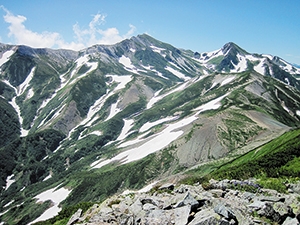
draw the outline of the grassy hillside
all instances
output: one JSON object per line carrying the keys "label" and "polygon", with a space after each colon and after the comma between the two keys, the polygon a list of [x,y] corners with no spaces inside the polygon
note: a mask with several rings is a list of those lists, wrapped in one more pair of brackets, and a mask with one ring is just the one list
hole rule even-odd
{"label": "grassy hillside", "polygon": [[300,175],[300,129],[296,129],[286,133],[264,145],[253,150],[235,159],[224,164],[221,162],[217,163],[207,164],[198,168],[188,172],[189,176],[190,177],[183,182],[194,182],[198,180],[221,179],[248,179],[253,177],[258,179],[261,185],[266,188],[272,188],[282,192],[286,192],[286,188],[283,182],[299,179]]}

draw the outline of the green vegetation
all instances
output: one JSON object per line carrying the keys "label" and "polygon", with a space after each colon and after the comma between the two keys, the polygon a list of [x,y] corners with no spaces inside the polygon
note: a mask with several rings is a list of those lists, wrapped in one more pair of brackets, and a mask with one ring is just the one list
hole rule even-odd
{"label": "green vegetation", "polygon": [[[78,201],[89,202],[89,201],[96,202],[100,202],[117,192],[126,189],[141,189],[146,183],[167,172],[169,173],[176,168],[177,162],[173,155],[177,146],[171,145],[158,153],[149,155],[142,160],[137,161],[122,165],[116,166],[116,164],[110,164],[100,169],[95,169],[88,171],[84,171],[70,176],[66,182],[67,185],[73,183],[74,185],[73,190],[68,198],[65,200],[64,205],[75,205]],[[74,183],[71,181],[73,180],[77,181]]]}
{"label": "green vegetation", "polygon": [[273,187],[280,191],[286,190],[283,186],[283,180],[289,179],[292,177],[299,177],[300,175],[298,168],[300,155],[300,128],[286,133],[261,147],[253,150],[246,154],[241,156],[234,160],[223,165],[208,176],[221,179],[225,178],[230,179],[247,179],[251,177],[261,178],[262,185],[268,187]]}
{"label": "green vegetation", "polygon": [[13,107],[3,99],[1,97],[0,99],[0,148],[6,145],[18,137],[20,133],[20,128],[19,119]]}
{"label": "green vegetation", "polygon": [[[19,138],[4,147],[0,149],[0,184],[4,187],[6,178],[8,175],[22,173],[23,175],[20,179],[20,184],[28,185],[39,181],[48,174],[48,168],[46,164],[41,162],[43,158],[50,154],[58,147],[59,143],[65,136],[61,133],[55,130],[45,130],[28,136],[24,138]],[[10,194],[9,192],[5,192],[5,196]]]}
{"label": "green vegetation", "polygon": [[67,223],[70,218],[78,209],[82,209],[82,211],[83,213],[87,211],[94,203],[88,202],[83,202],[76,204],[76,205],[63,208],[58,214],[58,215],[52,218],[45,221],[34,223],[34,225],[63,225],[67,224]]}
{"label": "green vegetation", "polygon": [[70,92],[72,99],[76,102],[77,108],[80,113],[80,116],[83,117],[87,114],[89,109],[92,104],[104,94],[106,93],[106,90],[105,77],[100,75],[95,72],[91,74],[80,79],[73,87]]}
{"label": "green vegetation", "polygon": [[230,151],[232,151],[247,144],[248,141],[259,133],[263,128],[259,127],[256,123],[246,116],[241,112],[230,110],[228,116],[222,119],[223,122],[225,126],[219,126],[218,131],[218,136],[221,142],[224,145],[228,147]]}

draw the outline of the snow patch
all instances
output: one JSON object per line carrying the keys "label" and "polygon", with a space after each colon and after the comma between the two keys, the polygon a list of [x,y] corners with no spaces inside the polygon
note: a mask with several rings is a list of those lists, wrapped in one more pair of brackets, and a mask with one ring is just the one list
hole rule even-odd
{"label": "snow patch", "polygon": [[149,101],[147,104],[146,108],[149,109],[159,100],[161,99],[161,97],[157,97],[162,90],[162,89],[154,93],[154,95]]}
{"label": "snow patch", "polygon": [[33,88],[30,88],[27,94],[26,99],[26,100],[32,98],[34,94]]}
{"label": "snow patch", "polygon": [[179,78],[184,79],[182,80],[186,81],[190,79],[192,78],[186,76],[182,73],[177,70],[176,70],[169,66],[168,66],[164,68]]}
{"label": "snow patch", "polygon": [[15,182],[15,180],[11,178],[15,175],[11,174],[13,175],[8,176],[6,180],[6,185],[5,190],[7,190],[10,186],[11,184]]}
{"label": "snow patch", "polygon": [[23,120],[22,116],[21,118],[21,114],[20,107],[17,105],[16,100],[16,96],[14,97],[13,98],[11,102],[9,102],[13,107],[16,111],[18,115],[21,127],[21,137],[27,136],[27,135],[29,131],[22,128]]}
{"label": "snow patch", "polygon": [[119,60],[119,63],[123,64],[125,66],[125,70],[126,69],[132,72],[132,71],[137,72],[137,69],[136,68],[132,63],[130,59],[130,58],[127,57],[123,55]]}
{"label": "snow patch", "polygon": [[230,94],[231,93],[228,93],[215,99],[210,101],[210,102],[204,104],[199,107],[198,107],[192,111],[199,111],[195,114],[197,115],[200,114],[200,113],[205,111],[214,109],[218,109],[221,105],[220,101],[224,98]]}
{"label": "snow patch", "polygon": [[285,80],[288,85],[290,85],[290,82],[288,78],[283,79]]}
{"label": "snow patch", "polygon": [[232,72],[242,72],[246,71],[247,67],[247,59],[245,57],[238,54],[237,53],[238,60],[239,58],[239,63],[237,65],[233,64],[235,68],[230,71]]}
{"label": "snow patch", "polygon": [[117,108],[117,106],[120,101],[119,98],[117,102],[112,104],[111,107],[109,116],[107,117],[105,121],[106,121],[110,119],[115,116],[115,115],[121,111],[121,109],[119,108]]}
{"label": "snow patch", "polygon": [[18,96],[23,94],[26,89],[29,85],[29,84],[32,79],[33,78],[36,67],[33,67],[31,70],[31,71],[25,80],[20,86],[19,84],[18,91],[17,96],[18,94]]}
{"label": "snow patch", "polygon": [[94,131],[88,134],[93,135],[101,136],[102,134],[102,132],[100,131]]}
{"label": "snow patch", "polygon": [[143,125],[140,129],[139,132],[143,132],[148,130],[153,127],[157,125],[168,121],[174,120],[178,117],[168,117],[161,119],[154,122],[148,122]]}
{"label": "snow patch", "polygon": [[251,61],[256,61],[261,60],[259,58],[255,57],[252,55],[248,55],[244,56],[247,57],[245,58]]}
{"label": "snow patch", "polygon": [[221,82],[220,86],[223,86],[229,83],[235,79],[235,76],[227,78]]}
{"label": "snow patch", "polygon": [[132,119],[126,120],[128,119],[123,119],[124,123],[124,125],[121,132],[119,136],[116,140],[119,141],[123,140],[131,133],[128,133],[129,131],[133,126],[134,120]]}
{"label": "snow patch", "polygon": [[157,47],[153,45],[149,46],[151,47],[153,51],[158,53],[161,54],[161,52],[166,50],[167,49]]}
{"label": "snow patch", "polygon": [[36,198],[38,202],[40,201],[44,202],[48,200],[50,200],[53,202],[53,206],[48,209],[39,217],[30,223],[28,224],[32,224],[35,223],[39,221],[43,221],[51,218],[57,215],[61,210],[61,208],[59,206],[60,203],[67,198],[71,191],[65,188],[61,188],[57,190],[55,189],[57,188],[53,188],[48,190],[34,197]]}
{"label": "snow patch", "polygon": [[15,53],[15,50],[9,50],[4,53],[3,54],[0,60],[0,67],[9,60],[11,56]]}
{"label": "snow patch", "polygon": [[5,208],[11,205],[14,201],[15,200],[11,200],[11,201],[7,203],[7,204],[3,206]]}
{"label": "snow patch", "polygon": [[259,73],[263,75],[265,75],[265,71],[264,62],[265,64],[264,60],[261,60],[259,64],[255,66],[254,65],[254,70]]}
{"label": "snow patch", "polygon": [[50,172],[49,175],[42,180],[45,181],[51,178],[52,176]]}

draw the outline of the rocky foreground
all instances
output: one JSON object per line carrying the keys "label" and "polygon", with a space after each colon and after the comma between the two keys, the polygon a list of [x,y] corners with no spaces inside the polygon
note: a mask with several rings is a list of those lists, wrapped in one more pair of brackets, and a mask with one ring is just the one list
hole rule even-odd
{"label": "rocky foreground", "polygon": [[[96,204],[85,213],[79,209],[69,220],[68,225],[80,224],[91,225],[101,225],[112,224],[133,225],[137,224],[150,225],[169,225],[173,224],[180,225],[203,225],[220,224],[224,225],[247,224],[280,224],[289,225],[300,224],[300,183],[289,185],[289,194],[283,194],[271,189],[262,189],[254,182],[247,181],[227,180],[219,181],[211,180],[205,186],[200,184],[175,186],[174,184],[167,184],[157,187],[146,193],[134,192],[128,192],[114,196],[108,199],[100,205]],[[245,191],[246,190],[251,190],[251,192]]]}

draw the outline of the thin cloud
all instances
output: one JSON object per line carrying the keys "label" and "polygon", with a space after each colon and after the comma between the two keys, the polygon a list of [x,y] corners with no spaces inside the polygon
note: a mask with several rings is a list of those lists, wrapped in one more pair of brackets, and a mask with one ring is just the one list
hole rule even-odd
{"label": "thin cloud", "polygon": [[19,15],[16,16],[13,14],[3,6],[0,6],[6,13],[3,17],[5,22],[9,24],[8,28],[9,30],[8,36],[13,40],[12,42],[19,45],[26,45],[37,48],[64,48],[68,49],[79,50],[90,46],[96,44],[114,44],[132,36],[136,29],[133,25],[129,24],[129,29],[127,33],[123,35],[120,34],[117,28],[109,28],[105,30],[99,28],[105,23],[106,16],[99,14],[94,15],[87,28],[83,29],[77,23],[73,25],[74,40],[70,42],[66,42],[60,34],[56,32],[50,32],[46,31],[39,33],[32,31],[26,28],[24,24],[27,19],[25,16]]}

